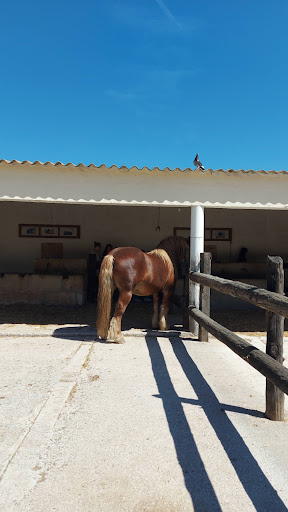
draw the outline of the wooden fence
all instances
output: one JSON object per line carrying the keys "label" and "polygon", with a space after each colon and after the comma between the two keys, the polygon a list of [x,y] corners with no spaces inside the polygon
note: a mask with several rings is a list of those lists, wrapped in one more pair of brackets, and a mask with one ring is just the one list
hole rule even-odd
{"label": "wooden fence", "polygon": [[[189,272],[189,279],[196,283],[200,284],[200,310],[192,305],[188,305],[188,314],[199,323],[199,341],[208,341],[208,332],[224,343],[237,354],[266,377],[266,415],[270,420],[284,421],[284,393],[288,395],[288,369],[283,366],[283,347],[284,317],[288,319],[288,298],[284,296],[284,277],[283,262],[281,258],[268,256],[267,263],[267,290],[258,288],[252,285],[225,279],[211,275],[211,255],[207,253],[202,253],[201,258],[200,272]],[[266,353],[253,346],[231,331],[210,318],[210,289],[244,300],[266,310],[266,320],[267,338]]]}

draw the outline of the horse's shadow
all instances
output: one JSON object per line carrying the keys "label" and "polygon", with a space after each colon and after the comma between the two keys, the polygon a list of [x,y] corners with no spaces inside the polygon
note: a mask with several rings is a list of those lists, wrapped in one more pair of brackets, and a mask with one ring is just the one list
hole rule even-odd
{"label": "horse's shadow", "polygon": [[188,403],[202,407],[208,419],[228,457],[244,489],[258,512],[274,510],[281,512],[288,510],[265,475],[254,457],[226,413],[227,410],[259,417],[265,416],[261,412],[220,403],[209,385],[190,356],[180,336],[169,339],[175,355],[199,400],[186,399],[178,396],[173,386],[165,360],[158,342],[147,335],[146,340],[155,379],[160,393],[156,397],[162,400],[171,435],[173,439],[178,461],[183,473],[186,487],[190,494],[195,512],[207,511],[212,512],[221,510],[220,504],[203,462],[184,412],[182,404]]}
{"label": "horse's shadow", "polygon": [[[52,337],[62,339],[72,340],[79,341],[90,341],[94,343],[117,344],[117,342],[110,340],[104,340],[98,337],[97,333],[97,329],[87,325],[84,326],[78,326],[60,327],[54,330]],[[167,338],[167,332],[163,331],[155,330],[151,328],[146,328],[136,332],[134,327],[129,326],[127,330],[122,332],[127,340],[131,337],[142,337],[142,338],[146,336],[154,338]],[[172,327],[169,332],[170,338],[178,338],[181,333],[181,339],[191,339],[190,333],[187,333],[187,338],[180,327]]]}
{"label": "horse's shadow", "polygon": [[[154,330],[151,328],[153,308],[153,303],[150,301],[140,300],[142,301],[131,301],[122,319],[122,330],[125,336],[135,336],[135,329],[141,330],[139,335],[143,336],[147,333],[153,336],[161,336],[162,334],[158,330]],[[69,339],[81,341],[87,340],[104,343],[114,343],[109,341],[101,340],[97,335],[97,329],[91,325],[87,324],[87,325],[62,327],[56,328],[53,333],[53,338],[65,339]],[[170,332],[177,332],[181,331],[182,325],[182,313],[178,308],[174,307],[174,313],[168,316],[171,327]],[[114,310],[115,300],[111,308]],[[167,336],[167,333],[163,335]]]}
{"label": "horse's shadow", "polygon": [[106,343],[108,342],[97,337],[97,329],[88,325],[84,326],[74,326],[66,327],[66,326],[55,329],[51,337],[62,339],[72,340],[79,341],[89,341],[94,342],[96,341],[102,343]]}

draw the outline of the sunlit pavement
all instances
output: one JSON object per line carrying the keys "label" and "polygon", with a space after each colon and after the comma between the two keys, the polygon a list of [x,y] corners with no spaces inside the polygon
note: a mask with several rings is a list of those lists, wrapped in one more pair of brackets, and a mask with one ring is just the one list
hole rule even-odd
{"label": "sunlit pavement", "polygon": [[[199,343],[188,333],[177,330],[165,333],[132,329],[126,333],[126,343],[122,345],[101,342],[96,335],[96,330],[86,325],[7,325],[2,328],[0,342],[0,410],[1,414],[0,483],[0,508],[6,511],[125,511],[147,512],[198,511],[285,511],[288,504],[288,423],[272,422],[265,418],[265,378],[213,337],[208,343]],[[265,350],[264,338],[242,334],[258,348]]]}

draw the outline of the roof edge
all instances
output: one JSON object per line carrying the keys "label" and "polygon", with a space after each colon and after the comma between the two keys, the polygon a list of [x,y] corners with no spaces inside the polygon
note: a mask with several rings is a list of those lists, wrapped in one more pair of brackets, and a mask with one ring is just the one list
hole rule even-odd
{"label": "roof edge", "polygon": [[55,163],[49,161],[43,162],[37,160],[33,162],[26,160],[22,161],[14,160],[10,161],[5,159],[0,159],[0,165],[4,164],[13,165],[30,165],[35,166],[37,165],[42,166],[69,167],[90,169],[88,168],[98,169],[105,167],[108,169],[114,169],[126,171],[130,171],[135,170],[140,172],[144,170],[164,172],[199,172],[205,174],[213,174],[217,173],[232,174],[244,174],[279,175],[288,174],[288,171],[282,170],[278,171],[272,170],[267,171],[263,170],[258,170],[256,171],[251,169],[247,170],[241,169],[236,170],[232,169],[227,169],[225,170],[221,168],[217,170],[196,168],[192,169],[188,167],[184,169],[177,168],[171,169],[169,167],[161,168],[157,167],[150,168],[146,166],[139,168],[136,166],[128,167],[123,165],[119,167],[115,165],[107,166],[104,164],[97,166],[92,163],[86,165],[82,163],[74,164],[71,161],[65,164],[59,161]]}

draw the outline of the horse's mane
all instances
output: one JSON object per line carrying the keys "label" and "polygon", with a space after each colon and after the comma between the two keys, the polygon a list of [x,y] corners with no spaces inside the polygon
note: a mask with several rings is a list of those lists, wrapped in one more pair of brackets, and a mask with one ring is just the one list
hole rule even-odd
{"label": "horse's mane", "polygon": [[180,236],[171,236],[161,241],[158,245],[156,249],[162,249],[166,251],[170,258],[173,264],[174,268],[175,275],[177,275],[177,267],[179,262],[184,260],[185,256],[185,248],[188,248],[189,246],[186,239]]}

